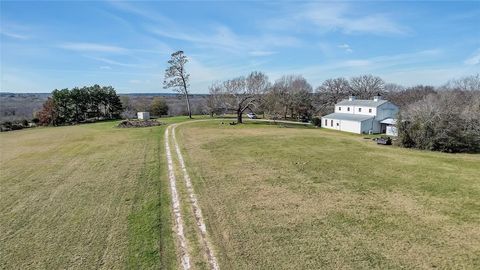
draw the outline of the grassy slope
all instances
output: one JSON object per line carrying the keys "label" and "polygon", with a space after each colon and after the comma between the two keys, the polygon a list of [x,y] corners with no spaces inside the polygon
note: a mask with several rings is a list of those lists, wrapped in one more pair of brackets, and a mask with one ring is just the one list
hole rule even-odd
{"label": "grassy slope", "polygon": [[182,126],[177,134],[182,143],[209,230],[217,247],[221,266],[226,269],[244,269],[261,268],[265,269],[372,268],[480,268],[480,172],[480,155],[457,155],[417,151],[376,145],[360,136],[318,129],[284,128],[254,124],[238,126],[221,125],[217,122],[205,122]]}
{"label": "grassy slope", "polygon": [[72,268],[91,269],[96,268],[115,269],[128,267],[137,269],[160,268],[175,268],[176,262],[174,242],[171,230],[170,199],[166,177],[163,138],[164,127],[136,129],[115,129],[113,121],[97,124],[66,127],[33,129],[0,134],[1,157],[0,194],[1,199],[0,210],[0,268]]}

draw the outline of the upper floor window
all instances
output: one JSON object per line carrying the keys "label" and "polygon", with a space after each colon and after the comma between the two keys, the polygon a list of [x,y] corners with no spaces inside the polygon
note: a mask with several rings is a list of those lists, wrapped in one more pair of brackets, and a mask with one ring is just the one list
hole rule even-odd
{"label": "upper floor window", "polygon": [[341,107],[338,107],[338,110],[341,111]]}
{"label": "upper floor window", "polygon": [[373,112],[372,111],[371,107],[369,110],[369,113]]}
{"label": "upper floor window", "polygon": [[361,112],[361,108],[358,108],[358,112]]}
{"label": "upper floor window", "polygon": [[350,111],[350,107],[347,107],[347,111]]}

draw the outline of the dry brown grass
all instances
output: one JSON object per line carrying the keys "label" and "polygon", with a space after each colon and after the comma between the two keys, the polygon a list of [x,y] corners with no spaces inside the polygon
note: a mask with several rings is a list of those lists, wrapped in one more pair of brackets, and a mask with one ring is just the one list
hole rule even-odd
{"label": "dry brown grass", "polygon": [[317,269],[322,268],[363,269],[417,268],[478,269],[480,265],[480,196],[480,155],[455,155],[415,151],[391,147],[378,146],[359,136],[317,129],[287,128],[254,124],[239,126],[225,126],[215,122],[190,124],[179,127],[178,134],[210,233],[217,248],[220,265],[223,269]]}

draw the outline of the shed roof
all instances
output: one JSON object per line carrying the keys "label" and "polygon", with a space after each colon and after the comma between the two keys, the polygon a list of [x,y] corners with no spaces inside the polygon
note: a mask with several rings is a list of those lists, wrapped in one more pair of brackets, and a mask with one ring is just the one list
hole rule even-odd
{"label": "shed roof", "polygon": [[363,121],[374,118],[374,116],[370,115],[355,114],[341,113],[334,113],[323,116],[322,118],[336,119],[339,120],[358,121],[362,122]]}
{"label": "shed roof", "polygon": [[373,107],[377,107],[388,102],[387,100],[380,100],[376,101],[372,100],[353,100],[351,101],[347,99],[346,99],[337,103],[336,105],[349,106],[360,106]]}
{"label": "shed roof", "polygon": [[397,121],[397,119],[391,118],[387,118],[379,122],[385,124],[395,125]]}

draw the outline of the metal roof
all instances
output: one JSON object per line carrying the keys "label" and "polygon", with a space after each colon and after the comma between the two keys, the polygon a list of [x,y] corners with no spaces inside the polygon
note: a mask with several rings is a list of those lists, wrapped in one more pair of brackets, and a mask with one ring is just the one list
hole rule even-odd
{"label": "metal roof", "polygon": [[372,100],[355,100],[351,101],[347,99],[346,99],[337,103],[336,105],[347,106],[360,106],[373,107],[377,107],[388,102],[387,100],[380,100],[376,101]]}
{"label": "metal roof", "polygon": [[323,116],[322,118],[336,119],[339,120],[359,121],[363,121],[374,118],[374,116],[372,115],[353,114],[343,113],[333,113]]}
{"label": "metal roof", "polygon": [[397,119],[391,118],[387,118],[381,121],[380,122],[380,123],[387,124],[395,125],[397,121]]}

